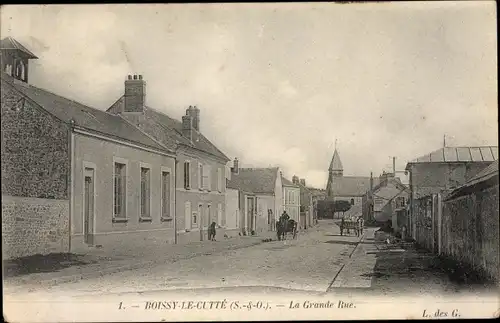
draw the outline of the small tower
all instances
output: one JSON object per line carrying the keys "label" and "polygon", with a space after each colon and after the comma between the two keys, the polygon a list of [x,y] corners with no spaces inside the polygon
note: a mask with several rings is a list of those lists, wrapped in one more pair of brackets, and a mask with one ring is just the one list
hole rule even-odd
{"label": "small tower", "polygon": [[12,37],[6,37],[0,41],[0,47],[1,57],[0,55],[2,73],[5,73],[22,82],[28,83],[28,67],[30,59],[39,59],[34,54],[21,44]]}
{"label": "small tower", "polygon": [[334,189],[335,180],[343,176],[343,169],[342,162],[341,162],[339,154],[336,148],[335,149],[328,171],[329,171],[329,175],[326,190],[327,195],[330,199],[334,197]]}

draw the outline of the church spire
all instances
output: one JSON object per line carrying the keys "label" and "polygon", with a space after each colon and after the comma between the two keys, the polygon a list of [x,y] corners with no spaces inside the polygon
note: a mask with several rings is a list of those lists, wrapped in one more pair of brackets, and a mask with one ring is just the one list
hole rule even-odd
{"label": "church spire", "polygon": [[329,171],[331,174],[333,171],[334,175],[341,176],[342,176],[343,172],[343,166],[337,149],[336,147],[330,164]]}

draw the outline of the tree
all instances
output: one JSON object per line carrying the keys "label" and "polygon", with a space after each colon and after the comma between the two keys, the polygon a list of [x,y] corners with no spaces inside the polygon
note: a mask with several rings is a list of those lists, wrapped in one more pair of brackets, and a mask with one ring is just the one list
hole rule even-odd
{"label": "tree", "polygon": [[334,208],[335,212],[343,212],[343,213],[347,211],[351,208],[351,204],[349,201],[343,200],[337,200],[339,201],[335,201]]}

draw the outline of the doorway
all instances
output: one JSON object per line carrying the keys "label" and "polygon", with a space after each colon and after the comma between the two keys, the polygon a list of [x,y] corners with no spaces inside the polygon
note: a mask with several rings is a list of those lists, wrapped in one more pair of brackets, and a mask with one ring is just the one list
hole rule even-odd
{"label": "doorway", "polygon": [[90,168],[85,168],[84,175],[84,233],[84,243],[88,245],[94,245],[94,232],[95,228],[94,217],[94,169]]}

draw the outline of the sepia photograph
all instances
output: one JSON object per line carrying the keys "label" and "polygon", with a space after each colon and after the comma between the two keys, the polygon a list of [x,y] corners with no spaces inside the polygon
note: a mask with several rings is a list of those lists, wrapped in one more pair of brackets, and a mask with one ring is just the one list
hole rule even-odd
{"label": "sepia photograph", "polygon": [[6,322],[134,322],[433,319],[496,318],[500,316],[500,247],[498,126],[497,10],[495,1],[414,1],[406,2],[330,2],[8,5],[0,6],[2,248],[3,316]]}

